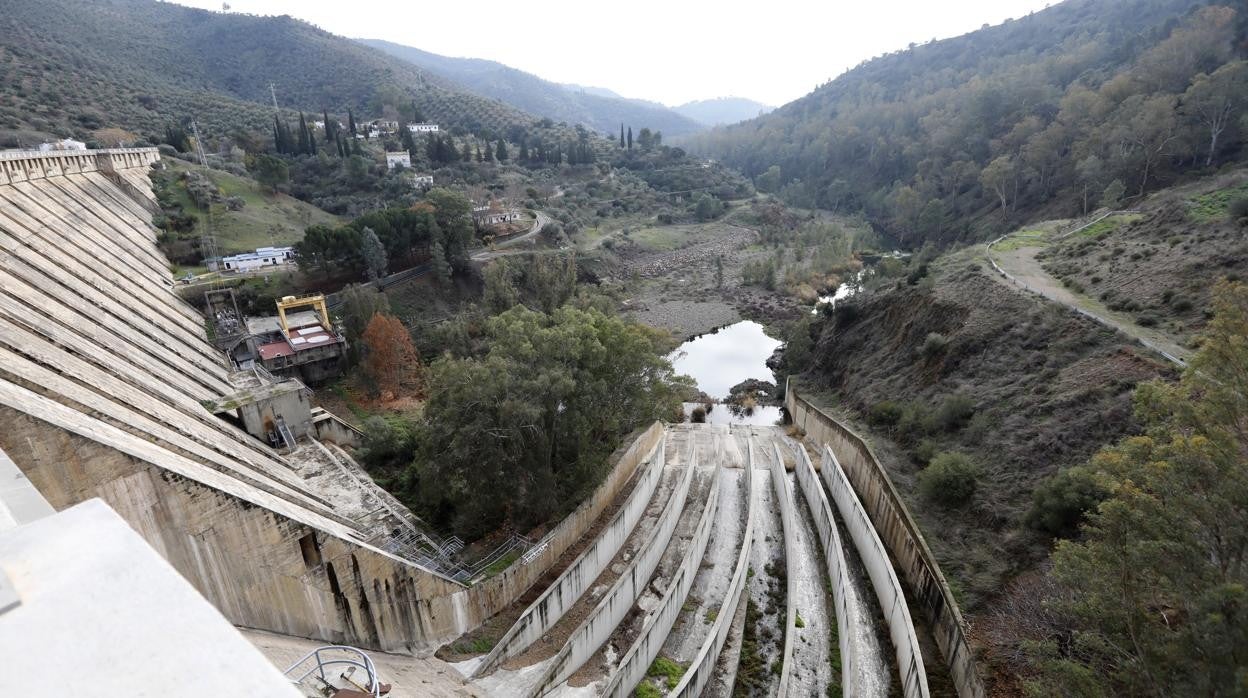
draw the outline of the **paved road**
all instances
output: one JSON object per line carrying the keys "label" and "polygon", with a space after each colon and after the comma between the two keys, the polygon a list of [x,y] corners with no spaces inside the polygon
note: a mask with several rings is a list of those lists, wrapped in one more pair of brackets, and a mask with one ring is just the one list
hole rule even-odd
{"label": "paved road", "polygon": [[541,228],[551,220],[543,211],[535,211],[535,221],[528,232],[522,234],[494,244],[491,248],[480,251],[472,255],[471,259],[475,261],[485,261],[496,257],[515,253],[515,251],[507,251],[507,249],[531,239],[540,232]]}
{"label": "paved road", "polygon": [[1133,338],[1177,365],[1185,366],[1193,351],[1182,346],[1172,337],[1158,330],[1137,325],[1131,316],[1111,310],[1095,299],[1081,294],[1076,294],[1047,272],[1036,257],[1043,246],[1025,246],[1010,250],[998,250],[989,246],[985,254],[1013,279],[994,274],[993,277],[1012,288],[1022,288],[1036,293],[1073,309],[1104,325],[1109,326]]}

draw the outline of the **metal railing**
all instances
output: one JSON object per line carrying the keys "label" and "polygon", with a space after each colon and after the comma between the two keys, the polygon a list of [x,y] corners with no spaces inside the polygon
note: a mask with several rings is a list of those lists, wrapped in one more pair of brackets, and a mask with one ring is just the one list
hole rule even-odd
{"label": "metal railing", "polygon": [[[283,673],[293,684],[298,685],[315,672],[321,681],[332,686],[325,672],[326,668],[337,666],[351,667],[364,670],[368,681],[364,690],[376,698],[381,696],[381,685],[374,665],[370,657],[360,649],[351,646],[331,645],[317,648],[287,668]],[[308,667],[295,677],[295,673],[304,665],[308,664],[311,659],[316,663]],[[337,658],[329,653],[338,653]]]}

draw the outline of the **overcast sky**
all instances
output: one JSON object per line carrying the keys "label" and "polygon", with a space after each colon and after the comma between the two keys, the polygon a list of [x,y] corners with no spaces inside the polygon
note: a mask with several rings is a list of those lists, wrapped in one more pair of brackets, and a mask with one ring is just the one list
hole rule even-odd
{"label": "overcast sky", "polygon": [[[743,96],[777,106],[809,93],[816,85],[869,58],[927,40],[953,36],[1045,8],[1049,0],[769,0],[748,3],[737,0],[634,0],[630,2],[590,3],[567,0],[454,2],[445,0],[230,0],[231,12],[296,16],[342,36],[383,39],[446,55],[492,59],[554,81],[604,87],[628,97],[645,98],[670,105],[717,96]],[[221,10],[221,0],[176,0],[182,4]]]}

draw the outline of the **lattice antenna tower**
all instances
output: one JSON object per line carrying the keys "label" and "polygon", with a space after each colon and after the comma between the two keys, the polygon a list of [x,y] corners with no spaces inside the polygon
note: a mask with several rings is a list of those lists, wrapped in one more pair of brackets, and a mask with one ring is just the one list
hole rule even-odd
{"label": "lattice antenna tower", "polygon": [[272,102],[276,113],[280,111],[276,97],[275,88],[275,84],[271,82],[269,85],[271,94]]}

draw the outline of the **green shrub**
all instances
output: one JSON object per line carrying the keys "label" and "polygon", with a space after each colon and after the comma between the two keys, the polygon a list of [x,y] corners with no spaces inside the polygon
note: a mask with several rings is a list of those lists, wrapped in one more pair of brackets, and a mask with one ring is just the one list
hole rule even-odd
{"label": "green shrub", "polygon": [[692,410],[690,416],[690,421],[693,423],[706,423],[706,409],[699,405]]}
{"label": "green shrub", "polygon": [[922,345],[921,352],[925,358],[932,358],[944,353],[949,343],[948,339],[940,333],[932,332],[927,335]]}
{"label": "green shrub", "polygon": [[1233,223],[1237,223],[1242,226],[1246,224],[1245,221],[1248,217],[1248,197],[1241,197],[1233,200],[1228,206],[1228,218]]}
{"label": "green shrub", "polygon": [[1042,483],[1033,493],[1033,502],[1026,516],[1026,523],[1034,529],[1046,532],[1053,536],[1068,537],[1076,532],[1086,513],[1094,508],[1108,495],[1088,469],[1077,466],[1057,473]]}
{"label": "green shrub", "polygon": [[945,431],[954,431],[965,425],[975,413],[975,407],[974,400],[968,396],[960,393],[945,398],[935,413],[935,426]]}
{"label": "green shrub", "polygon": [[659,656],[654,661],[647,671],[647,676],[652,677],[664,677],[666,686],[669,690],[676,687],[687,668],[678,663],[665,657]]}
{"label": "green shrub", "polygon": [[868,412],[868,422],[874,426],[891,427],[896,425],[901,419],[903,412],[903,407],[899,404],[893,401],[885,401],[876,403],[872,405]]}
{"label": "green shrub", "polygon": [[957,452],[944,452],[933,458],[928,467],[919,473],[918,480],[919,492],[925,499],[947,507],[962,506],[974,496],[980,475],[980,469],[967,455]]}

